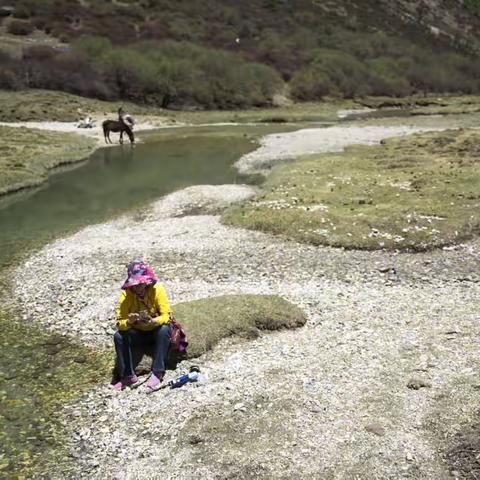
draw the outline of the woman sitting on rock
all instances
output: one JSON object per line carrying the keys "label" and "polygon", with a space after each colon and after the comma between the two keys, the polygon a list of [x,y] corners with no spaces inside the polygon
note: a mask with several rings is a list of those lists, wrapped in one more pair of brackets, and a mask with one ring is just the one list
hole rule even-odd
{"label": "woman sitting on rock", "polygon": [[151,377],[146,385],[153,390],[160,385],[165,373],[165,364],[171,337],[170,315],[171,309],[164,288],[158,284],[152,269],[144,261],[134,261],[127,266],[127,278],[122,287],[122,291],[117,311],[118,329],[114,336],[114,340],[120,377],[120,381],[113,386],[117,390],[121,390],[126,387],[135,385],[138,381],[133,368],[132,355],[132,347],[150,344],[155,344]]}

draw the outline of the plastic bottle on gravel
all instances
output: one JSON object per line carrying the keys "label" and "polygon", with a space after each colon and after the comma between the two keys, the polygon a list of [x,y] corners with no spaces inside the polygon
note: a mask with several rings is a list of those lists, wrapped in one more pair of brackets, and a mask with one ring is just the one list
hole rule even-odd
{"label": "plastic bottle on gravel", "polygon": [[198,376],[199,376],[198,372],[194,371],[183,375],[171,380],[167,383],[168,386],[172,388],[178,388],[189,382],[194,382],[198,381]]}

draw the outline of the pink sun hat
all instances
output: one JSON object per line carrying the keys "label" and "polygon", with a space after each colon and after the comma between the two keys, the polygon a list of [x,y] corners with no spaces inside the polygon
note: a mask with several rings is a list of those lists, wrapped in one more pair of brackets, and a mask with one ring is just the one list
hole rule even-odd
{"label": "pink sun hat", "polygon": [[127,267],[127,278],[121,288],[126,289],[139,284],[153,285],[157,283],[157,279],[153,271],[150,266],[146,263],[142,261],[134,261],[129,263]]}

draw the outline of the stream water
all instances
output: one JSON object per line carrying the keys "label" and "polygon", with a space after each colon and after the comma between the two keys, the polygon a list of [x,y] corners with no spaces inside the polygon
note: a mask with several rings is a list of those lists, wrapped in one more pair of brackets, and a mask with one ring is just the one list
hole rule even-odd
{"label": "stream water", "polygon": [[[5,273],[9,266],[17,265],[24,255],[58,237],[75,231],[86,225],[101,222],[141,206],[172,191],[196,184],[244,183],[246,179],[238,176],[233,164],[240,156],[256,148],[255,138],[269,133],[298,129],[299,125],[264,125],[185,128],[151,132],[141,135],[143,142],[134,147],[128,146],[98,149],[87,161],[57,172],[42,188],[3,198],[0,203],[0,271]],[[61,431],[56,423],[54,412],[63,404],[99,382],[107,381],[112,359],[101,352],[96,352],[72,343],[62,336],[53,336],[17,318],[18,314],[7,307],[4,301],[0,313],[0,327],[2,331],[0,365],[0,478],[28,478],[39,475],[46,464],[69,461],[62,448]]]}
{"label": "stream water", "polygon": [[232,164],[243,154],[255,148],[253,136],[283,130],[278,126],[267,126],[259,127],[240,126],[236,127],[207,127],[158,131],[142,135],[143,142],[133,147],[126,145],[119,147],[98,149],[87,162],[71,166],[53,175],[43,187],[0,199],[0,268],[16,263],[18,254],[40,246],[61,235],[87,225],[104,221],[124,212],[146,204],[154,199],[173,191],[195,184],[216,184],[242,182]]}

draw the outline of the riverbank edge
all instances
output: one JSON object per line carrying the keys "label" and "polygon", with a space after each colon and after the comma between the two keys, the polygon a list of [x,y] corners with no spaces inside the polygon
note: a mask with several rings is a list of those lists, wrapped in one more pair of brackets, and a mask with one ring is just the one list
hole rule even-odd
{"label": "riverbank edge", "polygon": [[[108,144],[104,143],[103,134],[100,127],[90,130],[77,128],[75,122],[47,122],[0,122],[0,126],[16,128],[27,128],[32,133],[38,130],[39,131],[74,133],[81,137],[85,137],[91,140],[91,145],[84,145],[82,154],[65,159],[61,154],[57,160],[52,156],[53,161],[51,165],[47,167],[45,176],[37,175],[33,178],[27,181],[14,183],[6,186],[0,189],[0,200],[9,198],[10,195],[36,188],[41,186],[47,182],[51,175],[54,175],[59,168],[88,161],[89,157],[102,148],[108,148],[120,145],[116,143]],[[149,123],[141,123],[134,133],[140,133],[162,127]],[[68,142],[65,146],[65,153],[68,149]]]}

